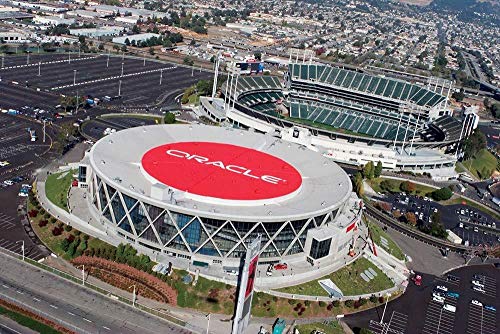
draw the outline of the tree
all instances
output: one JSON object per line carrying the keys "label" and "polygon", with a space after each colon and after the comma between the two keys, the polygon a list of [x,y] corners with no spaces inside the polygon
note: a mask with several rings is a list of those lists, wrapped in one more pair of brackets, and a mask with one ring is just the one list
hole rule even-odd
{"label": "tree", "polygon": [[174,124],[176,121],[175,115],[173,113],[169,112],[168,111],[165,115],[164,119],[164,123],[167,124]]}
{"label": "tree", "polygon": [[378,178],[379,177],[380,177],[382,170],[382,165],[381,161],[378,161],[378,162],[374,170],[374,177]]}
{"label": "tree", "polygon": [[482,149],[486,148],[486,136],[478,128],[465,140],[463,153],[464,151],[464,159],[466,160],[471,158]]}
{"label": "tree", "polygon": [[183,62],[185,65],[192,66],[194,65],[194,62],[192,58],[188,56],[186,56],[183,60]]}
{"label": "tree", "polygon": [[415,191],[416,189],[416,185],[413,183],[409,181],[405,181],[401,183],[400,188],[403,191],[407,193],[411,193]]}
{"label": "tree", "polygon": [[357,172],[354,176],[354,187],[356,192],[360,197],[364,195],[364,191],[363,178],[361,173],[359,172]]}
{"label": "tree", "polygon": [[364,166],[363,171],[363,176],[368,179],[372,179],[374,176],[374,165],[372,161],[370,161]]}
{"label": "tree", "polygon": [[408,212],[405,214],[405,218],[408,223],[414,226],[416,225],[417,221],[416,215],[412,212]]}
{"label": "tree", "polygon": [[255,59],[261,61],[262,59],[262,53],[258,51],[257,51],[253,53],[255,54],[254,55]]}
{"label": "tree", "polygon": [[453,192],[448,187],[445,187],[435,190],[431,193],[431,197],[435,200],[438,201],[447,200],[451,198],[453,194]]}
{"label": "tree", "polygon": [[462,87],[459,92],[456,92],[452,93],[452,97],[459,102],[463,101],[463,100],[465,97],[464,89]]}
{"label": "tree", "polygon": [[128,37],[127,37],[124,42],[126,46],[130,46],[131,43]]}
{"label": "tree", "polygon": [[138,26],[136,25],[134,25],[132,29],[132,31],[135,35],[136,34],[140,33],[140,30]]}

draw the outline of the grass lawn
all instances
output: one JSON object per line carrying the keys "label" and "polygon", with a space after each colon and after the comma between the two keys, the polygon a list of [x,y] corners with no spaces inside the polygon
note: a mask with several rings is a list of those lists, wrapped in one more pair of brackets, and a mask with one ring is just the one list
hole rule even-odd
{"label": "grass lawn", "polygon": [[446,201],[440,202],[440,204],[445,205],[450,205],[461,204],[464,202],[469,206],[476,208],[476,209],[485,213],[489,215],[498,221],[500,221],[500,215],[495,212],[494,211],[477,204],[462,197],[455,197],[457,198],[453,198]]}
{"label": "grass lawn", "polygon": [[190,95],[188,100],[188,104],[198,105],[199,103],[199,95],[197,94],[194,94]]}
{"label": "grass lawn", "polygon": [[67,194],[68,190],[71,185],[73,178],[72,174],[76,173],[76,168],[75,170],[71,170],[64,172],[48,175],[45,185],[45,189],[47,198],[53,203],[64,210],[68,211],[67,202]]}
{"label": "grass lawn", "polygon": [[[389,191],[392,193],[399,193],[403,191],[400,188],[401,183],[405,181],[401,180],[383,178],[375,178],[367,181],[374,191],[384,193],[385,191],[380,187],[380,183],[385,180],[389,180],[390,187]],[[415,184],[415,191],[410,194],[421,196],[425,196],[429,193],[435,190],[435,188],[419,184]]]}
{"label": "grass lawn", "polygon": [[295,327],[299,332],[301,334],[309,334],[314,330],[320,331],[326,334],[341,334],[345,333],[340,324],[336,321],[331,321],[327,323],[328,324],[318,322],[316,323],[297,325]]}
{"label": "grass lawn", "polygon": [[49,334],[55,334],[62,333],[42,323],[23,314],[13,311],[2,306],[0,306],[0,315],[3,315],[13,320],[19,324],[23,326],[31,329],[40,333]]}
{"label": "grass lawn", "polygon": [[145,120],[155,120],[158,124],[162,123],[162,117],[157,115],[150,115],[144,114],[146,115],[136,114],[105,114],[100,116],[102,118],[131,118]]}
{"label": "grass lawn", "polygon": [[[371,293],[387,289],[393,286],[392,281],[375,265],[365,258],[361,257],[349,265],[329,275],[323,277],[317,280],[297,285],[279,289],[277,290],[285,293],[318,296],[328,296],[328,294],[320,285],[317,281],[330,278],[341,290],[345,296]],[[370,267],[377,273],[376,277],[368,282],[364,281],[359,274]]]}
{"label": "grass lawn", "polygon": [[[405,256],[400,248],[380,226],[375,223],[368,221],[367,223],[370,229],[373,240],[377,245],[384,248],[388,252],[392,255],[401,260],[405,260]],[[386,238],[388,247],[383,247],[381,241],[381,237]]]}
{"label": "grass lawn", "polygon": [[[496,157],[487,150],[482,148],[473,158],[463,162],[463,165],[475,176],[481,179],[484,179],[490,176],[492,172],[496,170],[497,165],[497,161]],[[484,171],[488,171],[486,175],[482,175],[486,172]]]}

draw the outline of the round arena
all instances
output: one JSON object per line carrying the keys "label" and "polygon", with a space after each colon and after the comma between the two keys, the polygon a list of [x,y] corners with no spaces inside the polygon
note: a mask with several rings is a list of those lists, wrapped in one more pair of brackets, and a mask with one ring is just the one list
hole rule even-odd
{"label": "round arena", "polygon": [[247,246],[257,235],[261,235],[260,263],[303,262],[317,266],[347,255],[356,238],[362,206],[354,193],[348,176],[336,163],[316,152],[272,136],[234,129],[197,125],[154,125],[127,129],[104,137],[95,144],[80,163],[79,178],[80,184],[88,188],[86,197],[91,211],[107,229],[107,233],[164,256],[183,259],[202,266],[219,266],[227,272],[238,266]]}

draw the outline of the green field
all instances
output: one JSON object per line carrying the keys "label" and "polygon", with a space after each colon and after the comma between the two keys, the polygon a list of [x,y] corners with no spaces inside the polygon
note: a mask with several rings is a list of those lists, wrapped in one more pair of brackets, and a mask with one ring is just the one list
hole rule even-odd
{"label": "green field", "polygon": [[[393,286],[392,282],[379,268],[364,257],[360,257],[359,259],[347,266],[329,275],[323,277],[317,280],[289,287],[278,289],[278,291],[293,294],[297,294],[315,296],[328,296],[328,294],[320,285],[317,281],[330,278],[341,290],[345,296],[373,293],[387,289]],[[370,267],[377,273],[376,277],[368,282],[366,282],[361,278],[359,274]]]}
{"label": "green field", "polygon": [[[405,260],[405,256],[400,248],[380,226],[374,223],[368,221],[367,224],[370,229],[372,238],[375,243],[379,246],[384,248],[388,252],[392,255],[401,260]],[[387,238],[387,243],[388,247],[383,247],[381,241],[381,237]]]}
{"label": "green field", "polygon": [[[399,193],[403,191],[400,188],[402,182],[406,181],[401,180],[382,178],[375,178],[367,181],[374,191],[383,193],[387,192],[380,187],[380,183],[385,180],[389,180],[390,187],[389,192],[394,193]],[[436,189],[429,186],[414,183],[416,190],[412,194],[421,196],[425,196]]]}
{"label": "green field", "polygon": [[315,330],[320,331],[326,334],[341,334],[345,333],[340,324],[336,321],[331,321],[327,323],[322,323],[318,322],[316,323],[304,324],[295,326],[295,327],[299,332],[301,334],[310,334],[311,332]]}
{"label": "green field", "polygon": [[45,190],[47,198],[53,203],[64,210],[68,211],[67,194],[69,188],[70,188],[73,178],[72,174],[76,173],[76,170],[70,170],[70,171],[53,174],[48,176],[45,184]]}
{"label": "green field", "polygon": [[497,161],[496,157],[487,150],[482,148],[473,158],[463,162],[463,164],[472,174],[480,179],[484,179],[489,177],[493,171],[495,171],[497,167]]}
{"label": "green field", "polygon": [[40,333],[47,334],[56,334],[61,333],[51,327],[46,325],[20,313],[15,312],[9,309],[0,306],[0,315],[3,315],[13,320],[19,324],[23,326],[31,329]]}

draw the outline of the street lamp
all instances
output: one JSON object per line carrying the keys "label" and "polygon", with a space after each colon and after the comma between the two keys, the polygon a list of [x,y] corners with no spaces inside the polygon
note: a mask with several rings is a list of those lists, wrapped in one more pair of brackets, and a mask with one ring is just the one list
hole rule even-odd
{"label": "street lamp", "polygon": [[390,295],[390,294],[387,293],[386,296],[386,301],[383,312],[380,322],[380,324],[383,324],[383,320],[385,315],[386,310]]}
{"label": "street lamp", "polygon": [[17,241],[16,244],[21,242],[22,243],[21,247],[22,255],[22,259],[24,262],[25,258],[25,245],[24,240],[19,240],[21,241]]}
{"label": "street lamp", "polygon": [[122,62],[121,67],[121,76],[123,76],[124,68],[124,62]]}
{"label": "street lamp", "polygon": [[38,68],[38,76],[41,76],[41,61],[39,61]]}
{"label": "street lamp", "polygon": [[75,268],[79,269],[77,268],[82,267],[82,285],[85,285],[85,266],[83,265],[82,266],[78,266]]}
{"label": "street lamp", "polygon": [[130,285],[129,290],[132,286],[133,287],[132,298],[132,303],[133,307],[135,307],[136,293],[136,286],[135,284],[131,286]]}
{"label": "street lamp", "polygon": [[163,69],[161,69],[160,72],[160,80],[159,85],[163,84],[162,83],[162,77]]}
{"label": "street lamp", "polygon": [[74,80],[73,85],[76,85],[76,75],[77,71],[75,68],[74,73]]}
{"label": "street lamp", "polygon": [[118,95],[119,96],[121,96],[121,90],[122,80],[119,80]]}
{"label": "street lamp", "polygon": [[210,316],[210,313],[209,313],[206,315],[207,319],[207,327],[206,334],[209,334]]}

